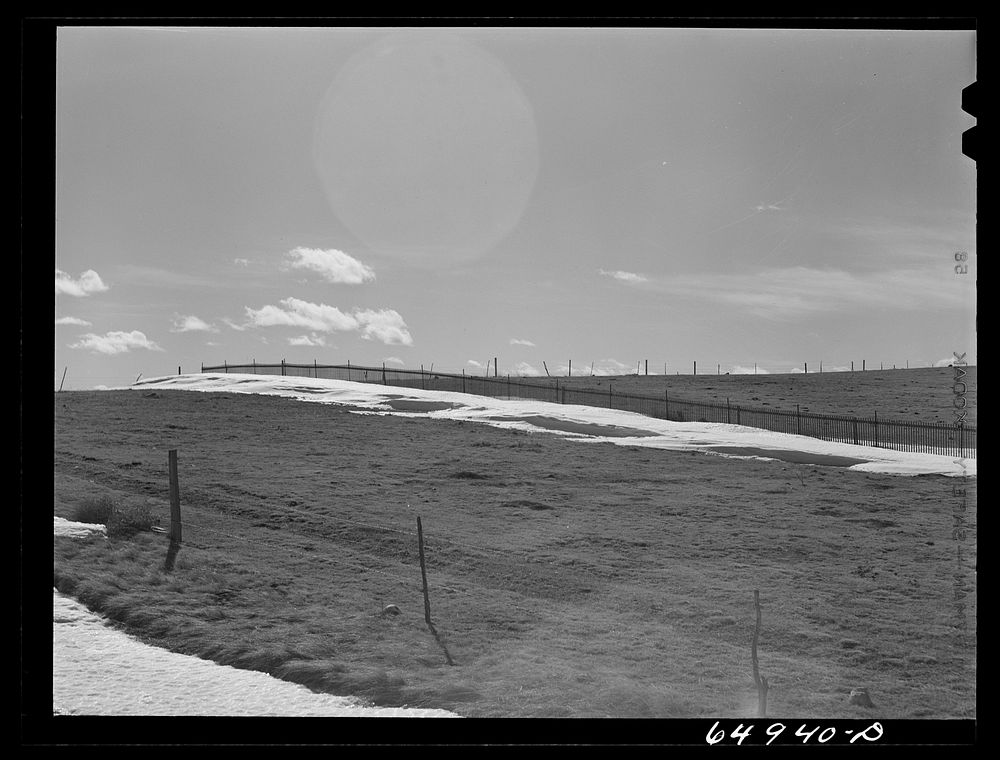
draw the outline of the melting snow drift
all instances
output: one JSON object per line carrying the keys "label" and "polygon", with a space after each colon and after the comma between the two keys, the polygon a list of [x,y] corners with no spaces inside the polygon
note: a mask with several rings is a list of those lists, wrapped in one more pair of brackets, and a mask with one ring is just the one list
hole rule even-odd
{"label": "melting snow drift", "polygon": [[[164,716],[405,717],[461,717],[446,710],[368,707],[353,698],[314,693],[306,687],[278,679],[261,672],[239,669],[149,646],[108,625],[106,621],[75,600],[53,589],[53,713],[59,715],[118,716]],[[72,522],[55,517],[54,534],[77,537],[106,531],[103,525]]]}
{"label": "melting snow drift", "polygon": [[657,419],[626,411],[521,399],[500,399],[453,392],[421,390],[337,380],[243,374],[203,374],[154,377],[131,387],[275,395],[316,403],[349,405],[360,413],[389,414],[477,422],[498,427],[561,435],[582,442],[601,442],[670,450],[695,450],[719,456],[750,457],[820,465],[842,466],[853,470],[903,475],[937,474],[960,477],[976,476],[976,459],[928,453],[907,452],[824,440],[723,423],[677,422]]}

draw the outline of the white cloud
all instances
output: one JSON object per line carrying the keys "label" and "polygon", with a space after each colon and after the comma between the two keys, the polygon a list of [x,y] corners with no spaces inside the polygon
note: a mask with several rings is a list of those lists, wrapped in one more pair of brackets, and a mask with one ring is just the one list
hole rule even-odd
{"label": "white cloud", "polygon": [[521,376],[537,376],[542,374],[537,368],[526,362],[518,362],[514,368],[514,374]]}
{"label": "white cloud", "polygon": [[222,318],[223,323],[232,329],[238,331],[243,331],[247,329],[248,325],[244,324],[239,324],[227,317]]}
{"label": "white cloud", "polygon": [[294,298],[287,298],[280,301],[283,308],[271,305],[266,305],[259,309],[245,308],[250,325],[259,327],[282,326],[300,327],[317,332],[346,331],[355,330],[360,327],[358,320],[334,307],[323,304],[315,304]]}
{"label": "white cloud", "polygon": [[88,349],[96,353],[114,355],[128,352],[134,349],[143,349],[157,351],[163,350],[160,346],[146,338],[145,334],[139,331],[124,332],[120,331],[111,331],[102,336],[90,333],[82,336],[78,342],[69,346],[71,348],[79,348]]}
{"label": "white cloud", "polygon": [[316,272],[329,282],[347,284],[361,284],[375,279],[375,273],[371,268],[344,252],[334,249],[325,250],[297,247],[287,254],[292,260],[290,264],[292,268],[304,269]]}
{"label": "white cloud", "polygon": [[179,316],[175,317],[171,332],[179,333],[186,332],[218,332],[218,328],[213,326],[196,316],[191,315],[187,316]]}
{"label": "white cloud", "polygon": [[951,356],[934,362],[932,367],[949,367],[953,365],[956,360],[954,356]]}
{"label": "white cloud", "polygon": [[[594,362],[593,367],[593,374],[603,376],[631,374],[635,374],[635,367],[632,365],[628,365],[614,359],[605,359]],[[591,371],[585,368],[588,375]]]}
{"label": "white cloud", "polygon": [[769,372],[763,368],[747,367],[740,365],[736,365],[731,368],[730,373],[734,375],[755,374],[769,374]]}
{"label": "white cloud", "polygon": [[471,359],[467,360],[467,364],[477,369],[484,369],[490,362],[485,363],[481,362]]}
{"label": "white cloud", "polygon": [[60,325],[90,326],[92,324],[84,319],[68,316],[60,318],[55,321],[55,324]]}
{"label": "white cloud", "polygon": [[393,356],[389,356],[383,360],[385,364],[395,364],[401,366],[405,366],[405,362],[401,358]]}
{"label": "white cloud", "polygon": [[941,274],[933,268],[884,270],[857,274],[837,269],[819,269],[801,266],[767,270],[744,274],[708,273],[693,275],[681,275],[652,283],[657,291],[685,298],[713,300],[731,305],[753,315],[776,320],[785,320],[867,306],[883,309],[898,309],[957,308],[968,305],[975,296],[973,287],[945,288],[941,286]]}
{"label": "white cloud", "polygon": [[510,338],[510,345],[519,345],[531,347],[535,347],[536,344],[529,340],[524,339]]}
{"label": "white cloud", "polygon": [[377,311],[371,310],[359,310],[354,312],[355,317],[362,327],[362,338],[367,340],[376,339],[387,345],[412,345],[413,340],[401,315],[393,310],[386,309]]}
{"label": "white cloud", "polygon": [[781,211],[785,208],[778,204],[762,204],[755,207],[755,210],[759,212],[769,211]]}
{"label": "white cloud", "polygon": [[600,268],[597,272],[601,275],[613,278],[623,282],[634,283],[646,282],[649,279],[642,275],[626,271],[619,270],[609,271]]}
{"label": "white cloud", "polygon": [[282,326],[299,327],[317,333],[340,331],[360,331],[363,339],[370,340],[375,339],[387,345],[412,345],[413,340],[401,315],[392,309],[372,310],[356,310],[351,313],[346,313],[335,307],[324,304],[316,304],[294,298],[287,298],[280,301],[281,306],[266,305],[258,309],[246,307],[249,326],[262,327]]}
{"label": "white cloud", "polygon": [[94,293],[105,291],[109,289],[103,282],[97,272],[90,270],[83,272],[79,278],[75,280],[67,273],[56,269],[55,290],[56,294],[63,294],[78,297],[84,297]]}
{"label": "white cloud", "polygon": [[309,336],[305,335],[289,338],[288,343],[293,346],[319,346],[321,347],[326,345],[325,340],[322,336],[313,334]]}
{"label": "white cloud", "polygon": [[246,267],[250,264],[249,259],[240,257],[238,257],[233,259],[233,263],[239,266]]}

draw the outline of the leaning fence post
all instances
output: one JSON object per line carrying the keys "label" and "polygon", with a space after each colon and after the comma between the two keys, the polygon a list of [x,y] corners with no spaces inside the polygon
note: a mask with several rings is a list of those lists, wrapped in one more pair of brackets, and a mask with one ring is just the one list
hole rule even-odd
{"label": "leaning fence post", "polygon": [[421,569],[424,604],[425,612],[425,620],[427,624],[431,624],[431,618],[428,587],[425,561],[423,537],[421,520],[420,516],[417,516],[418,544],[420,565]]}
{"label": "leaning fence post", "polygon": [[425,622],[444,652],[448,665],[455,665],[447,648],[442,641],[432,622],[431,618],[428,587],[426,571],[422,527],[420,516],[418,514],[417,519],[418,542],[419,558],[421,569],[425,614]]}

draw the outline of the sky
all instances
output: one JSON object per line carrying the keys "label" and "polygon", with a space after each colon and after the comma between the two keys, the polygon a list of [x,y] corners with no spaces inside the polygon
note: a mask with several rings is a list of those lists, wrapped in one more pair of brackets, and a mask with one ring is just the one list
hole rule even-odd
{"label": "sky", "polygon": [[508,27],[61,27],[57,31],[55,106],[55,386],[69,390],[108,387],[229,362],[345,364],[481,372],[496,356],[499,374],[565,374],[568,364],[599,374],[648,371],[690,373],[694,368],[787,373],[816,368],[931,366],[961,355],[976,364],[976,165],[962,154],[962,135],[976,120],[961,110],[961,89],[977,79],[974,30]]}

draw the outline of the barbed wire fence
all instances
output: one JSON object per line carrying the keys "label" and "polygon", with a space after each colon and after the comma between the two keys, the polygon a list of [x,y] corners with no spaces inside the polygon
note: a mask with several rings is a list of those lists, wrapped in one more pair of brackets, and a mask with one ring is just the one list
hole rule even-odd
{"label": "barbed wire fence", "polygon": [[798,403],[795,410],[766,409],[739,404],[700,402],[675,397],[666,387],[661,396],[616,392],[610,380],[607,391],[575,387],[572,383],[557,377],[527,379],[519,377],[457,374],[440,372],[351,365],[294,364],[283,361],[279,363],[202,366],[201,372],[242,373],[343,380],[417,389],[456,392],[495,398],[536,400],[562,404],[572,404],[632,412],[659,419],[681,422],[707,422],[731,424],[843,443],[920,453],[929,453],[975,459],[977,448],[977,427],[963,422],[955,424],[903,421],[880,417],[877,411],[870,417],[803,412]]}

